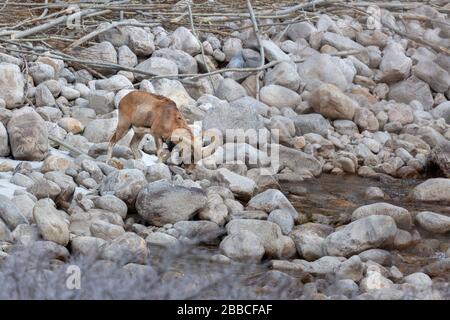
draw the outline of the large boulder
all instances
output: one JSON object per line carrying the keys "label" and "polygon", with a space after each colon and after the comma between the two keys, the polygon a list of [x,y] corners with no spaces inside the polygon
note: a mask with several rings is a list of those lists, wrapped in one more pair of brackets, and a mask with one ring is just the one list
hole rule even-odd
{"label": "large boulder", "polygon": [[39,232],[45,240],[54,242],[60,245],[65,246],[69,243],[69,223],[64,217],[63,213],[58,211],[55,207],[53,202],[49,199],[40,199],[35,205],[33,211],[34,218],[36,222]]}
{"label": "large boulder", "polygon": [[358,107],[358,103],[343,93],[339,88],[334,85],[330,84],[323,84],[318,88],[311,93],[310,99],[310,103],[315,111],[331,119],[343,119],[352,120],[356,110]]}
{"label": "large boulder", "polygon": [[279,162],[281,167],[286,167],[290,169],[295,172],[300,172],[306,170],[310,172],[315,176],[320,175],[322,170],[322,166],[320,162],[313,156],[299,150],[294,149],[279,145]]}
{"label": "large boulder", "polygon": [[443,234],[450,231],[450,217],[440,214],[428,211],[424,211],[417,214],[415,218],[417,223],[423,228],[428,231],[435,233]]}
{"label": "large boulder", "polygon": [[412,65],[412,60],[405,55],[403,47],[397,42],[391,41],[385,48],[383,52],[383,56],[382,60],[380,64],[380,69],[382,73],[380,81],[387,83],[392,83],[400,81],[407,78],[410,74],[410,72]]}
{"label": "large boulder", "polygon": [[225,168],[219,168],[217,177],[220,183],[231,190],[236,197],[243,199],[250,199],[256,190],[257,186],[255,182],[251,179],[233,172]]}
{"label": "large boulder", "polygon": [[[111,43],[107,41],[103,41],[92,46],[81,50],[77,50],[75,55],[80,59],[89,61],[93,62],[106,63],[110,63],[117,64],[117,53],[114,47]],[[110,74],[114,73],[114,69],[102,67],[91,67],[94,69],[104,74]]]}
{"label": "large boulder", "polygon": [[12,154],[14,158],[18,160],[39,161],[43,160],[48,155],[48,131],[44,120],[30,107],[26,107],[15,111],[7,125]]}
{"label": "large boulder", "polygon": [[242,230],[224,238],[220,244],[220,248],[224,255],[232,259],[237,261],[248,262],[259,262],[262,258],[264,254],[264,247],[260,238],[250,231],[246,230]]}
{"label": "large boulder", "polygon": [[117,123],[117,118],[112,118],[108,119],[97,119],[90,122],[86,127],[82,135],[90,142],[97,143],[108,142],[110,138],[116,129]]}
{"label": "large boulder", "polygon": [[298,219],[298,213],[290,202],[282,192],[276,189],[270,189],[258,194],[251,199],[248,203],[248,209],[261,210],[267,213],[270,213],[275,210],[282,210],[288,212],[294,219]]}
{"label": "large boulder", "polygon": [[264,125],[256,110],[247,105],[230,105],[227,104],[223,105],[217,105],[207,110],[206,114],[202,122],[203,130],[216,129],[220,130],[225,135],[227,129],[242,130],[246,131],[250,129],[256,129],[254,130],[262,129]]}
{"label": "large boulder", "polygon": [[434,91],[444,93],[447,91],[450,86],[450,76],[447,70],[441,68],[438,64],[428,60],[421,60],[418,64],[414,66],[413,70],[413,74],[423,81],[427,82]]}
{"label": "large boulder", "polygon": [[[178,66],[172,61],[165,58],[159,57],[152,57],[138,64],[135,69],[143,71],[155,76],[163,76],[178,75]],[[145,79],[151,76],[139,73],[135,73],[136,79],[140,80]]]}
{"label": "large boulder", "polygon": [[373,215],[355,221],[351,223],[331,234],[325,239],[324,246],[324,250],[326,254],[334,256],[350,256],[371,248],[377,248],[384,245],[390,244],[393,240],[397,232],[397,227],[394,219],[389,216],[379,215]]}
{"label": "large boulder", "polygon": [[14,230],[18,225],[23,224],[28,224],[27,219],[22,214],[19,209],[14,202],[4,195],[0,195],[0,221],[4,221],[7,226],[8,226],[10,230]]}
{"label": "large boulder", "polygon": [[290,107],[294,108],[301,103],[301,96],[296,92],[286,87],[274,84],[270,84],[263,87],[260,91],[260,97],[261,101],[269,106],[274,107],[282,108],[283,107]]}
{"label": "large boulder", "polygon": [[299,136],[309,133],[315,133],[325,137],[328,135],[328,122],[321,114],[314,113],[308,114],[299,115],[294,118],[294,122],[296,129],[296,134]]}
{"label": "large boulder", "polygon": [[173,61],[177,65],[179,74],[194,74],[198,72],[198,68],[196,60],[192,56],[185,52],[181,50],[166,48],[156,50],[151,57],[159,57],[167,59]]}
{"label": "large boulder", "polygon": [[[244,231],[247,231],[251,232],[259,238],[264,248],[266,256],[279,258],[283,257],[287,258],[291,256],[295,253],[295,246],[292,240],[288,236],[283,236],[280,227],[276,224],[270,221],[250,219],[233,219],[226,225],[226,229],[229,235],[235,235],[240,234]],[[294,252],[291,252],[293,248]]]}
{"label": "large boulder", "polygon": [[125,169],[123,170],[117,170],[107,175],[107,176],[102,182],[100,186],[100,194],[103,195],[111,194],[123,201],[129,206],[133,206],[136,199],[138,193],[141,189],[146,183],[145,175],[141,171],[137,169]]}
{"label": "large boulder", "polygon": [[24,87],[25,83],[23,75],[17,65],[8,63],[0,63],[0,99],[2,99],[6,102],[6,107],[11,109],[21,105],[24,99]]}
{"label": "large boulder", "polygon": [[325,54],[315,54],[306,59],[305,62],[298,64],[297,71],[301,78],[306,84],[305,88],[310,92],[322,84],[325,83],[333,84],[342,90],[348,90],[352,85],[353,79],[356,74],[356,70],[351,62],[347,63],[342,59]]}
{"label": "large boulder", "polygon": [[430,179],[416,186],[412,191],[412,195],[415,200],[424,201],[443,201],[450,202],[450,179],[444,178],[433,178],[435,179]]}
{"label": "large boulder", "polygon": [[411,102],[415,100],[419,101],[423,105],[425,110],[430,110],[434,103],[432,94],[429,85],[425,82],[421,80],[414,76],[412,76],[407,79],[391,85],[388,96],[389,99],[398,102],[409,104]]}
{"label": "large boulder", "polygon": [[446,122],[448,124],[450,124],[450,102],[448,101],[447,101],[440,104],[431,111],[431,113],[435,119],[443,118]]}
{"label": "large boulder", "polygon": [[353,212],[352,216],[352,220],[357,220],[368,216],[375,215],[386,215],[392,217],[395,221],[398,227],[405,229],[410,229],[412,226],[412,219],[411,215],[408,210],[397,206],[392,205],[388,203],[381,203],[376,203],[359,207]]}
{"label": "large boulder", "polygon": [[179,221],[188,220],[194,216],[198,210],[204,207],[207,201],[206,193],[201,189],[193,187],[187,187],[175,185],[166,180],[160,180],[148,184],[140,190],[136,200],[136,209],[140,216],[153,225],[162,226],[168,223],[174,223]]}
{"label": "large boulder", "polygon": [[172,48],[184,51],[193,56],[201,52],[201,48],[199,40],[185,27],[179,27],[171,34],[172,42]]}
{"label": "large boulder", "polygon": [[296,68],[294,63],[286,62],[282,62],[277,64],[274,68],[267,72],[264,78],[265,85],[275,84],[276,85],[280,85],[295,91],[297,91],[301,83],[301,79],[297,72]]}

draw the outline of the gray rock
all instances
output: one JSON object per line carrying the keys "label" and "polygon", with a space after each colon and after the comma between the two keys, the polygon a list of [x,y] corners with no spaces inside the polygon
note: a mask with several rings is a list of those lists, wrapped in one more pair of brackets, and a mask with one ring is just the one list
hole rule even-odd
{"label": "gray rock", "polygon": [[310,98],[310,103],[315,111],[329,118],[334,119],[343,119],[352,120],[356,110],[358,107],[358,103],[341,92],[339,88],[331,84],[324,84],[312,92]]}
{"label": "gray rock", "polygon": [[416,222],[423,228],[428,231],[441,234],[450,231],[450,217],[440,214],[428,211],[424,211],[417,214],[415,218]]}
{"label": "gray rock", "polygon": [[354,121],[362,131],[366,130],[374,132],[378,131],[380,126],[379,127],[379,122],[377,118],[373,112],[368,109],[364,108],[358,108],[355,112]]}
{"label": "gray rock", "polygon": [[242,51],[242,40],[238,38],[231,37],[227,39],[226,39],[223,44],[222,50],[225,55],[225,59],[226,61],[230,61],[234,56]]}
{"label": "gray rock", "polygon": [[390,87],[388,98],[397,102],[404,103],[408,104],[415,100],[419,101],[423,105],[425,110],[430,110],[434,103],[431,91],[429,85],[425,82],[421,80],[414,76],[412,76],[407,79],[392,85]]}
{"label": "gray rock", "polygon": [[[254,98],[249,96],[245,96],[245,97],[240,98],[231,102],[230,105],[232,107],[239,107],[242,111],[241,117],[242,116],[244,116],[247,112],[251,112],[252,114],[255,112],[263,116],[267,116],[269,112],[269,107],[265,104],[259,101]],[[248,107],[251,110],[247,111]]]}
{"label": "gray rock", "polygon": [[309,133],[314,133],[319,134],[325,137],[328,135],[328,123],[326,119],[320,114],[313,113],[311,114],[298,115],[294,120],[294,123],[296,127],[296,134],[299,136]]}
{"label": "gray rock", "polygon": [[379,216],[375,215],[357,220],[347,225],[341,229],[331,234],[325,239],[324,246],[324,250],[328,255],[339,256],[348,256],[371,248],[375,248],[392,242],[395,236],[397,229],[395,222],[390,216]]}
{"label": "gray rock", "polygon": [[[114,47],[111,43],[107,41],[103,41],[92,46],[78,51],[76,55],[79,59],[102,63],[110,63],[117,64],[117,53]],[[94,69],[104,74],[109,74],[113,73],[112,69],[99,67],[91,67]]]}
{"label": "gray rock", "polygon": [[24,89],[25,83],[24,78],[18,66],[14,64],[6,63],[1,62],[0,65],[0,98],[4,100],[7,108],[11,109],[16,107],[22,104],[24,99]]}
{"label": "gray rock", "polygon": [[7,129],[13,157],[18,160],[38,161],[42,160],[47,156],[48,150],[48,135],[47,128],[43,119],[30,107],[26,107],[15,111],[8,123]]}
{"label": "gray rock", "polygon": [[156,50],[151,57],[159,57],[167,59],[173,61],[177,65],[179,74],[193,74],[198,73],[198,68],[196,60],[192,56],[185,52],[181,50],[172,49],[166,48]]}
{"label": "gray rock", "polygon": [[134,233],[130,232],[126,232],[126,233],[116,238],[104,247],[102,251],[102,257],[108,260],[115,261],[122,264],[132,263],[145,264],[147,263],[148,255],[148,251],[145,240],[140,237]]}
{"label": "gray rock", "polygon": [[[155,76],[163,76],[178,75],[178,66],[173,61],[160,57],[152,57],[138,64],[135,68],[142,71],[149,73]],[[135,73],[134,75],[138,81],[144,79],[151,77],[149,75],[145,75],[140,73]]]}
{"label": "gray rock", "polygon": [[287,107],[295,108],[297,106],[301,103],[301,96],[296,92],[283,86],[272,84],[263,87],[260,91],[260,97],[261,101],[269,106],[278,108]]}
{"label": "gray rock", "polygon": [[410,74],[410,72],[412,65],[412,60],[404,54],[404,50],[402,46],[398,43],[391,41],[387,45],[383,51],[383,56],[382,60],[380,64],[380,70],[382,71],[381,82],[392,83],[400,81],[407,78]]}
{"label": "gray rock", "polygon": [[[0,241],[12,242],[13,240],[13,236],[12,238],[11,232],[4,222],[0,219]],[[1,258],[0,260],[1,262]]]}
{"label": "gray rock", "polygon": [[168,248],[177,246],[179,242],[178,239],[168,234],[161,232],[152,232],[147,236],[145,240],[148,246],[151,247],[159,247]]}
{"label": "gray rock", "polygon": [[248,203],[248,209],[261,210],[267,213],[280,210],[289,213],[295,221],[298,217],[298,213],[290,202],[282,192],[276,189],[267,189],[267,190],[258,194],[251,199]]}
{"label": "gray rock", "polygon": [[51,66],[47,64],[41,63],[36,63],[36,64],[30,67],[29,69],[29,73],[33,79],[34,83],[36,86],[48,80],[56,78],[55,77],[55,69]]}
{"label": "gray rock", "polygon": [[170,170],[168,166],[162,163],[157,163],[155,164],[147,167],[146,174],[146,178],[148,182],[152,182],[157,181],[163,179],[169,180],[170,181],[172,177],[171,174]]}
{"label": "gray rock", "polygon": [[201,45],[195,37],[187,28],[183,27],[179,27],[171,34],[172,42],[172,48],[184,51],[193,56],[201,52]]}
{"label": "gray rock", "polygon": [[360,133],[359,132],[357,125],[352,121],[348,120],[336,120],[332,123],[336,131],[342,135],[345,135],[352,136],[356,133]]}
{"label": "gray rock", "polygon": [[27,191],[32,194],[37,198],[40,199],[47,198],[56,199],[56,198],[61,192],[62,191],[60,187],[55,182],[48,180],[44,178],[40,178],[36,180],[35,180],[33,184],[31,186],[27,187]]}
{"label": "gray rock", "polygon": [[180,236],[187,238],[196,243],[211,243],[211,241],[215,241],[223,232],[223,229],[219,225],[214,222],[208,221],[178,221],[173,225],[174,229],[178,232]]}
{"label": "gray rock", "polygon": [[49,199],[40,199],[35,205],[33,211],[34,219],[37,225],[40,234],[45,240],[54,242],[63,246],[67,245],[69,241],[69,226],[68,221],[65,220],[62,215],[55,207],[53,202]]}
{"label": "gray rock", "polygon": [[438,92],[445,93],[450,86],[450,76],[448,72],[437,64],[431,61],[427,60],[421,60],[418,64],[414,66],[413,70],[413,74],[420,79],[428,83],[433,90]]}
{"label": "gray rock", "polygon": [[[362,45],[352,40],[348,37],[336,33],[330,32],[325,32],[322,39],[322,44],[327,44],[341,51],[352,50],[363,50],[364,48]],[[361,53],[355,56],[363,62],[363,63],[367,64],[369,63],[368,54]]]}
{"label": "gray rock", "polygon": [[114,132],[117,126],[117,118],[112,118],[108,119],[97,119],[90,122],[85,128],[83,135],[89,142],[97,143],[108,142],[110,138]]}
{"label": "gray rock", "polygon": [[435,119],[444,118],[445,122],[448,124],[450,124],[450,102],[448,101],[447,101],[440,104],[431,111],[431,113]]}
{"label": "gray rock", "polygon": [[376,203],[359,207],[353,212],[352,217],[352,221],[357,220],[368,216],[375,215],[386,215],[392,217],[395,221],[398,227],[404,229],[408,229],[408,230],[412,228],[412,219],[411,215],[408,210],[403,208],[386,203],[380,202],[381,203]]}
{"label": "gray rock", "polygon": [[316,29],[311,23],[303,21],[304,22],[300,22],[296,23],[290,25],[287,31],[287,37],[293,41],[297,41],[299,39],[308,39],[312,32],[316,31]]}
{"label": "gray rock", "polygon": [[[291,257],[295,252],[295,246],[293,242],[289,237],[283,236],[280,227],[275,223],[268,221],[249,219],[233,219],[225,226],[229,235],[235,235],[240,233],[245,230],[251,232],[259,238],[264,248],[266,255],[270,257]],[[293,248],[294,252],[291,252]]]}
{"label": "gray rock", "polygon": [[294,172],[301,173],[305,171],[308,171],[315,176],[319,176],[322,171],[322,166],[320,162],[315,158],[311,155],[301,151],[290,148],[280,145],[279,148],[279,162],[281,167],[286,167]]}
{"label": "gray rock", "polygon": [[135,202],[137,196],[142,187],[146,184],[146,180],[144,174],[140,170],[136,169],[124,169],[115,171],[107,175],[100,185],[100,193],[103,197],[103,195],[111,194],[123,201],[129,206],[133,206]]}
{"label": "gray rock", "polygon": [[68,100],[74,100],[80,97],[80,95],[81,95],[79,91],[73,88],[65,86],[64,85],[61,89],[61,96],[65,97]]}
{"label": "gray rock", "polygon": [[128,209],[127,205],[124,201],[117,197],[116,196],[107,194],[102,196],[95,199],[94,198],[94,203],[97,208],[117,213],[118,214],[124,219],[126,218]]}
{"label": "gray rock", "polygon": [[124,89],[133,89],[133,84],[125,76],[118,74],[105,79],[103,79],[95,80],[95,89],[99,90],[114,91],[118,91]]}
{"label": "gray rock", "polygon": [[301,83],[301,79],[296,70],[295,64],[288,62],[281,62],[272,69],[266,73],[264,80],[265,85],[269,85],[273,84],[282,86],[288,88],[292,90],[297,91]]}
{"label": "gray rock", "polygon": [[202,123],[203,127],[203,130],[216,129],[220,130],[224,135],[227,129],[240,129],[246,131],[250,129],[256,129],[254,130],[262,129],[264,126],[256,111],[247,105],[228,105],[218,106],[208,109]]}
{"label": "gray rock", "polygon": [[126,45],[124,45],[118,48],[118,63],[122,66],[128,67],[132,68],[137,65],[138,61],[136,54]]}
{"label": "gray rock", "polygon": [[19,211],[30,223],[34,222],[33,211],[33,209],[35,202],[32,195],[28,194],[19,194],[21,195],[16,195],[10,200],[18,207]]}
{"label": "gray rock", "polygon": [[217,90],[217,94],[216,94],[219,99],[226,100],[230,102],[246,96],[248,94],[247,93],[244,87],[234,80],[230,78],[225,78],[220,82],[218,87]]}
{"label": "gray rock", "polygon": [[114,92],[103,90],[94,90],[96,91],[91,91],[89,95],[89,106],[93,109],[95,110],[96,114],[100,115],[109,113],[114,110]]}
{"label": "gray rock", "polygon": [[415,200],[424,201],[450,201],[450,179],[442,178],[433,178],[426,181],[416,186],[412,191],[412,195]]}
{"label": "gray rock", "polygon": [[224,238],[220,244],[220,249],[224,255],[232,259],[237,261],[248,262],[259,262],[262,258],[264,254],[264,247],[260,238],[250,231],[246,230],[240,230],[231,235]]}
{"label": "gray rock", "polygon": [[421,289],[426,288],[430,288],[433,284],[433,282],[431,278],[426,274],[422,272],[415,272],[403,278],[403,283],[407,283],[412,285],[417,288]]}
{"label": "gray rock", "polygon": [[140,190],[136,200],[136,209],[140,215],[150,223],[158,226],[162,226],[167,223],[173,223],[184,220],[188,220],[194,216],[197,211],[206,205],[207,198],[205,192],[198,188],[189,188],[172,184],[165,180],[160,180],[148,184]]}
{"label": "gray rock", "polygon": [[149,56],[155,50],[155,46],[153,40],[153,35],[149,33],[142,28],[134,27],[128,27],[129,31],[129,46],[132,52],[133,52],[138,56]]}
{"label": "gray rock", "polygon": [[280,49],[273,41],[269,39],[270,40],[262,40],[261,42],[264,49],[265,56],[268,61],[280,60],[283,61],[290,61],[290,60],[289,56]]}
{"label": "gray rock", "polygon": [[125,232],[124,228],[121,226],[116,225],[108,222],[102,221],[94,221],[90,226],[90,231],[92,235],[92,236],[109,241],[113,240],[124,234]]}
{"label": "gray rock", "polygon": [[314,54],[306,59],[305,62],[298,64],[297,71],[301,78],[306,84],[306,90],[311,91],[315,89],[323,83],[333,84],[342,90],[348,90],[352,84],[354,76],[356,75],[356,70],[353,65],[346,64],[342,59],[325,54]]}
{"label": "gray rock", "polygon": [[28,224],[28,221],[20,211],[18,207],[6,196],[0,194],[0,220],[3,220],[10,230],[14,230],[18,225],[23,224]]}
{"label": "gray rock", "polygon": [[240,175],[233,172],[225,168],[220,168],[218,171],[218,177],[219,183],[226,187],[230,189],[236,197],[243,199],[250,199],[256,190],[257,186],[255,182],[251,179]]}
{"label": "gray rock", "polygon": [[384,266],[390,266],[392,263],[392,257],[390,252],[382,249],[370,249],[359,253],[359,256],[363,262],[372,261]]}
{"label": "gray rock", "polygon": [[99,238],[88,236],[77,236],[71,240],[70,245],[71,243],[71,248],[72,254],[76,256],[79,255],[87,256],[92,255],[99,255],[102,249],[108,242]]}
{"label": "gray rock", "polygon": [[294,226],[294,219],[291,214],[290,212],[283,210],[278,209],[273,211],[272,211],[266,221],[270,221],[275,223],[280,226],[281,231],[284,235],[288,235],[291,231]]}
{"label": "gray rock", "polygon": [[353,256],[346,260],[347,261],[342,262],[336,274],[337,277],[341,279],[350,279],[356,282],[360,281],[363,278],[364,274],[364,266],[359,256],[357,255],[353,255]]}

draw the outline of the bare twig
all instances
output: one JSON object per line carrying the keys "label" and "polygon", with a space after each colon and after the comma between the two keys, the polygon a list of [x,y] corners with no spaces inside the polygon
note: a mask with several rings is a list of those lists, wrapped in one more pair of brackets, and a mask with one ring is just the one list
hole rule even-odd
{"label": "bare twig", "polygon": [[260,66],[261,70],[258,73],[256,77],[256,99],[259,100],[259,80],[262,74],[262,72],[265,62],[265,58],[264,49],[259,32],[258,26],[252,6],[250,0],[247,0],[247,6],[250,16],[250,18],[252,22],[253,28],[258,44],[260,51],[260,55],[261,61]]}

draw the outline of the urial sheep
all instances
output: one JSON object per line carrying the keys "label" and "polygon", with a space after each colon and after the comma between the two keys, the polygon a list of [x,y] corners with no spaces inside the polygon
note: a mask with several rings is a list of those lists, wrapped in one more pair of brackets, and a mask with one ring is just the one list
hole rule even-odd
{"label": "urial sheep", "polygon": [[[109,142],[107,157],[107,163],[112,155],[113,146],[133,128],[134,134],[132,139],[130,145],[134,158],[138,160],[141,156],[138,146],[145,134],[150,134],[154,137],[157,150],[157,156],[162,162],[162,150],[163,140],[171,150],[175,145],[179,145],[183,151],[188,147],[191,152],[194,148],[194,136],[186,121],[177,107],[175,102],[168,98],[163,96],[141,91],[132,91],[123,97],[119,104],[118,111],[119,111],[117,127]],[[186,161],[186,156],[183,161],[189,169],[193,169],[195,165],[192,161]],[[189,151],[189,155],[194,154]]]}

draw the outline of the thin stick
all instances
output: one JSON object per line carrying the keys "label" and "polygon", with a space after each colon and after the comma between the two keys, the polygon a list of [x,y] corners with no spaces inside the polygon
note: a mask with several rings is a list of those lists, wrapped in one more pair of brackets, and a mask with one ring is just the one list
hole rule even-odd
{"label": "thin stick", "polygon": [[250,0],[247,0],[247,7],[249,12],[253,27],[253,30],[257,39],[258,44],[260,51],[261,62],[259,68],[262,69],[258,73],[256,77],[256,98],[259,102],[259,87],[260,87],[259,83],[259,79],[262,74],[262,71],[265,64],[265,59],[264,48],[261,40],[257,23],[253,9]]}
{"label": "thin stick", "polygon": [[[210,69],[209,67],[206,59],[204,50],[203,45],[200,40],[197,33],[194,25],[194,21],[193,19],[191,6],[189,0],[187,2],[187,4],[189,16],[192,32],[200,46],[201,50],[202,59],[206,69],[207,73],[210,73]],[[214,94],[215,96],[215,89],[213,81],[211,75],[208,75],[209,80]]]}
{"label": "thin stick", "polygon": [[88,10],[80,11],[80,12],[69,15],[62,16],[45,24],[39,25],[30,29],[14,33],[11,36],[12,39],[17,39],[29,36],[37,33],[42,32],[60,24],[67,22],[69,18],[74,18],[79,16],[80,17],[90,13],[92,13],[96,11],[95,9],[86,9]]}

